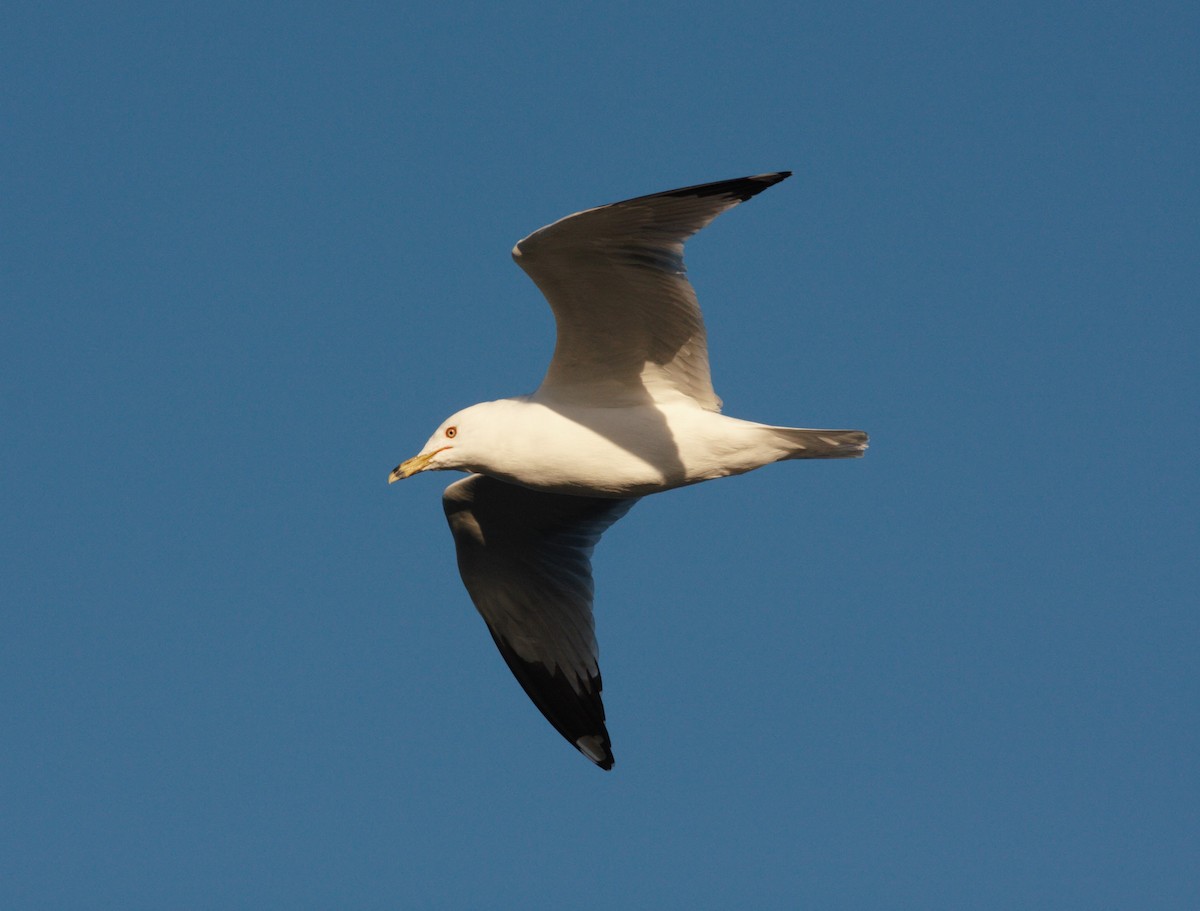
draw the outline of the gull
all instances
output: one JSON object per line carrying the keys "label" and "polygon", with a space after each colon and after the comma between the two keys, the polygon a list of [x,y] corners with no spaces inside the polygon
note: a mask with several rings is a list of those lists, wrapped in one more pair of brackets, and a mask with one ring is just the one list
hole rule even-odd
{"label": "gull", "polygon": [[703,317],[683,264],[684,242],[720,214],[791,175],[785,171],[693,186],[630,199],[571,214],[518,241],[511,254],[545,296],[556,320],[557,341],[546,375],[535,393],[476,404],[446,418],[417,455],[393,469],[388,483],[429,470],[457,470],[471,473],[444,490],[443,507],[453,536],[461,579],[512,674],[551,725],[584,756],[606,771],[615,763],[605,717],[593,615],[592,551],[603,533],[645,495],[749,471],[781,460],[859,457],[867,447],[866,432],[779,427],[726,417],[711,382]]}

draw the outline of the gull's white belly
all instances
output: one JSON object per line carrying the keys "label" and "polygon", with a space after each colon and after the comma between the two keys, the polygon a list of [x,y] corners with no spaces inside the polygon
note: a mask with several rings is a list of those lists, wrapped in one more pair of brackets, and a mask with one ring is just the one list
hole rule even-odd
{"label": "gull's white belly", "polygon": [[779,449],[765,444],[761,426],[690,406],[648,406],[605,408],[547,405],[527,400],[506,400],[505,432],[494,440],[483,463],[470,466],[471,470],[532,488],[567,494],[617,497],[640,496],[756,468],[780,458]]}

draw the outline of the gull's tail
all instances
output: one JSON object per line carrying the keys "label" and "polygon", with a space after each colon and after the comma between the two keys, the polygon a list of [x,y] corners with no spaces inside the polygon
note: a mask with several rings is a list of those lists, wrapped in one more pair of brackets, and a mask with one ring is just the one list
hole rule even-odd
{"label": "gull's tail", "polygon": [[788,454],[784,455],[781,460],[800,459],[856,458],[862,456],[868,447],[868,434],[857,430],[835,430],[771,427],[769,428],[778,443],[786,449]]}

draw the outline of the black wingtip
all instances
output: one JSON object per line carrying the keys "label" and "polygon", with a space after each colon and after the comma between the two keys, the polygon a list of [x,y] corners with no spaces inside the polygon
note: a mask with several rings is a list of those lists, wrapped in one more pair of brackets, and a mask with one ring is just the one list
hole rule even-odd
{"label": "black wingtip", "polygon": [[573,745],[587,758],[603,770],[610,771],[615,763],[606,729],[601,734],[579,738]]}
{"label": "black wingtip", "polygon": [[605,713],[601,697],[602,679],[598,673],[589,679],[582,691],[576,690],[559,669],[552,671],[542,664],[524,660],[489,627],[494,642],[513,675],[537,708],[556,730],[586,758],[604,770],[611,770],[614,763],[610,737],[605,724]]}
{"label": "black wingtip", "polygon": [[700,198],[723,197],[743,202],[791,176],[792,171],[780,171],[696,185],[635,197],[611,204],[617,206],[635,204],[654,199],[669,198]]}
{"label": "black wingtip", "polygon": [[697,185],[670,191],[654,195],[674,197],[695,197],[699,198],[715,196],[735,197],[741,201],[745,201],[791,176],[792,171],[781,171]]}

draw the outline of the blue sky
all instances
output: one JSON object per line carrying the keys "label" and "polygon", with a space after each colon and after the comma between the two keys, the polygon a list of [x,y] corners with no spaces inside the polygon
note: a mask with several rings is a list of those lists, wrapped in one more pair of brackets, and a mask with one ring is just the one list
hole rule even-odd
{"label": "blue sky", "polygon": [[[3,37],[4,198],[0,372],[4,608],[0,618],[0,904],[7,908],[485,908],[553,906],[691,908],[1195,908],[1200,899],[1198,511],[1200,16],[1193,4],[772,4],[457,4],[450,12],[381,4],[23,4],[8,11]],[[861,462],[787,464],[647,500],[610,531],[597,551],[597,620],[616,770],[602,774],[557,737],[512,681],[459,581],[439,502],[445,474],[387,487],[386,477],[454,409],[535,388],[554,344],[550,311],[507,254],[518,237],[572,211],[642,193],[782,168],[796,176],[722,217],[689,245],[688,263],[708,320],[715,384],[731,415],[782,424],[866,428],[873,448]]]}

